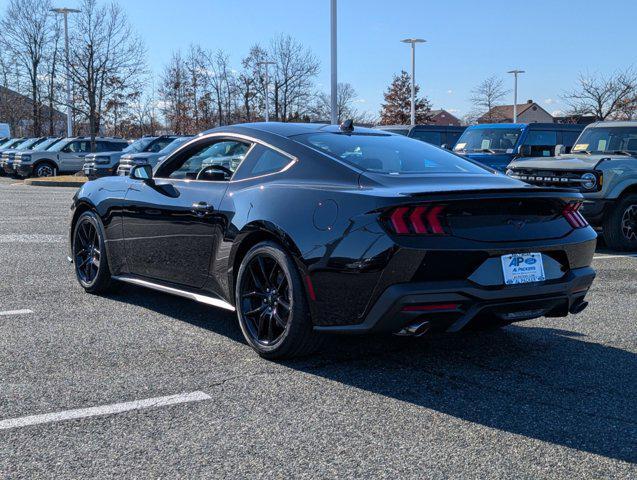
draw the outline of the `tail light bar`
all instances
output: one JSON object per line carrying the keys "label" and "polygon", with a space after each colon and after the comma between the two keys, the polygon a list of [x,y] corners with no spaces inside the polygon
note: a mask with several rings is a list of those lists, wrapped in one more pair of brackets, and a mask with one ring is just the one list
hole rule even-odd
{"label": "tail light bar", "polygon": [[582,205],[582,202],[575,202],[566,204],[563,210],[563,215],[569,223],[573,228],[583,228],[589,225],[588,221],[584,217],[579,211]]}
{"label": "tail light bar", "polygon": [[415,234],[426,235],[448,235],[448,230],[445,218],[443,214],[445,209],[445,205],[434,205],[423,206],[406,206],[398,207],[390,211],[388,218],[388,223],[394,233],[401,235]]}

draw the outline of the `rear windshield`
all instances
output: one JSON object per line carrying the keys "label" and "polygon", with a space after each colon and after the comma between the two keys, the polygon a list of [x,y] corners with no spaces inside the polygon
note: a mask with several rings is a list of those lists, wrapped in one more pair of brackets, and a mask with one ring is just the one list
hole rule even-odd
{"label": "rear windshield", "polygon": [[324,133],[314,133],[295,136],[294,139],[304,144],[317,149],[333,157],[366,171],[390,174],[456,173],[488,173],[485,169],[473,163],[451,153],[423,142],[398,135],[348,134]]}

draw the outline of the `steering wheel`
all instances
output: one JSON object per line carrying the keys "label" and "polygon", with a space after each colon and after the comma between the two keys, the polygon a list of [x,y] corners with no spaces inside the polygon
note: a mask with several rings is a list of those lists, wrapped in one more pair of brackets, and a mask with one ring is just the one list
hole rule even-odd
{"label": "steering wheel", "polygon": [[228,178],[232,176],[233,174],[232,170],[220,165],[211,165],[202,169],[197,173],[196,180],[200,180],[200,179],[211,171],[221,171],[225,173],[228,177]]}

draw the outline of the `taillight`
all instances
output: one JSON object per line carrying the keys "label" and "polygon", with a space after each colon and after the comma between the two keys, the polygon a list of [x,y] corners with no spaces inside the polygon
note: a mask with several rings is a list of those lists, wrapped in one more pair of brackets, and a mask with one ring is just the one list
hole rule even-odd
{"label": "taillight", "polygon": [[400,235],[414,234],[429,235],[448,235],[448,230],[444,215],[445,205],[429,205],[427,206],[417,206],[413,207],[407,206],[398,207],[392,210],[387,218],[393,232]]}
{"label": "taillight", "polygon": [[567,220],[572,227],[577,228],[583,228],[589,225],[588,221],[587,221],[579,211],[582,205],[582,202],[575,202],[566,204],[563,210],[563,215]]}

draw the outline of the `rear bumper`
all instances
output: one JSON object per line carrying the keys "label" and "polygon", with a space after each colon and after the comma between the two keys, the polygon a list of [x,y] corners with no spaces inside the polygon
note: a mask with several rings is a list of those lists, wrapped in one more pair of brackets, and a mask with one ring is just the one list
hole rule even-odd
{"label": "rear bumper", "polygon": [[[563,316],[583,302],[585,296],[595,277],[595,271],[589,267],[582,267],[570,271],[558,280],[522,285],[494,287],[481,287],[469,281],[443,282],[431,282],[399,284],[388,287],[377,300],[362,323],[353,325],[321,326],[313,327],[318,331],[341,333],[397,332],[409,325],[419,321],[430,320],[433,327],[439,330],[451,332],[461,330],[471,322],[485,315],[500,316],[505,323],[544,316]],[[447,309],[432,311],[408,311],[416,305],[449,305]]]}

